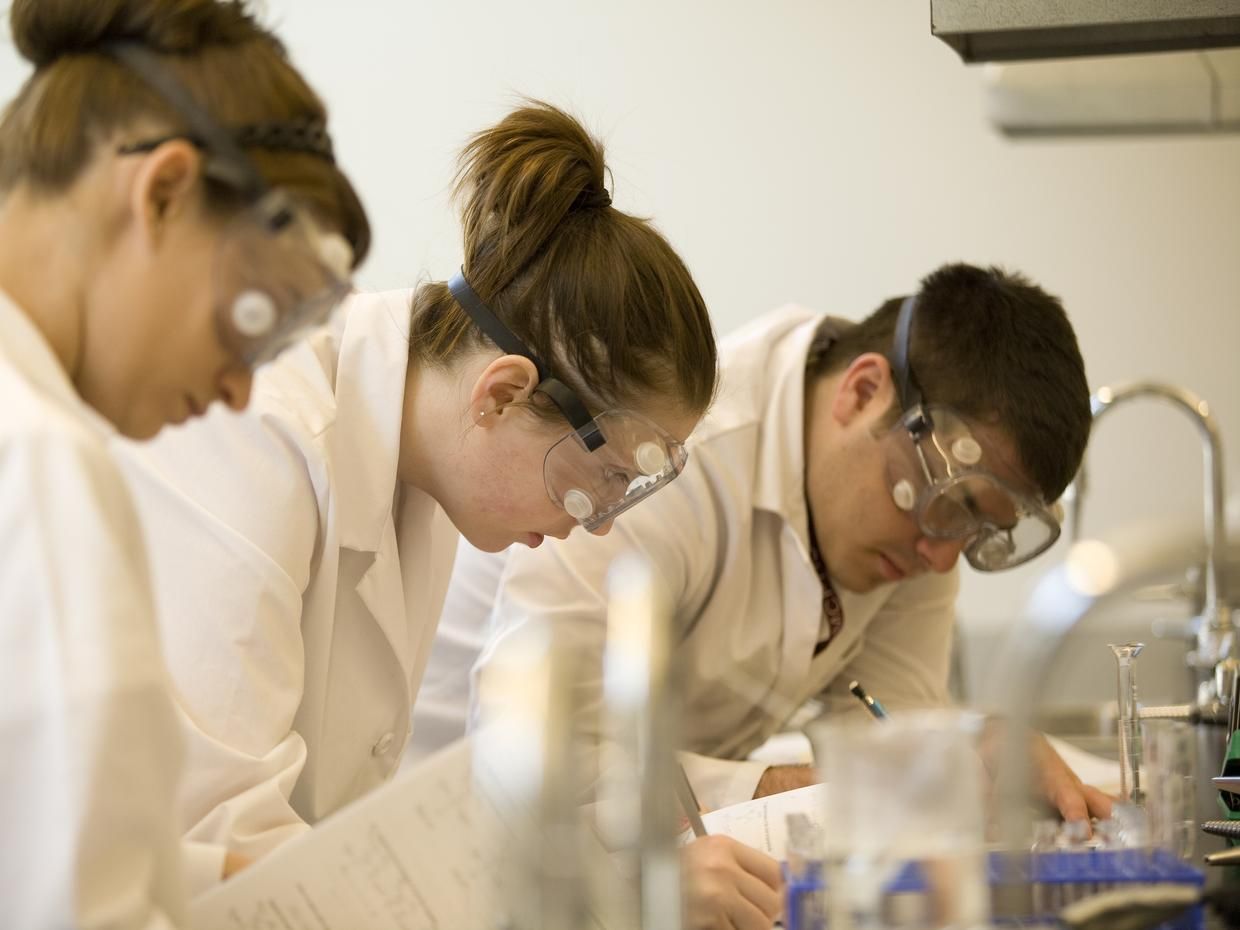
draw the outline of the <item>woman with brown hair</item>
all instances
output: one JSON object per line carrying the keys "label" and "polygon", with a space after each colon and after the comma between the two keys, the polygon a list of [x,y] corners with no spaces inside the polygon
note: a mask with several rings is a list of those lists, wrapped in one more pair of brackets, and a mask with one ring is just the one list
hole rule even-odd
{"label": "woman with brown hair", "polygon": [[155,584],[169,660],[185,712],[192,761],[183,799],[198,888],[221,876],[226,852],[256,858],[387,779],[399,763],[460,535],[490,551],[567,535],[574,526],[605,534],[616,516],[677,476],[685,460],[683,442],[713,398],[717,351],[706,307],[685,265],[650,223],[615,209],[606,190],[602,147],[573,118],[549,105],[530,103],[474,137],[462,153],[457,189],[463,217],[464,263],[459,274],[406,291],[353,296],[330,326],[265,368],[256,381],[251,414],[209,416],[200,429],[175,433],[132,453],[131,482],[153,547]]}
{"label": "woman with brown hair", "polygon": [[7,693],[0,715],[0,821],[0,894],[7,927],[164,927],[180,918],[181,886],[174,801],[181,765],[181,737],[160,654],[145,555],[133,506],[107,446],[110,436],[145,438],[222,400],[237,410],[247,405],[252,369],[303,327],[319,322],[346,291],[351,268],[367,251],[368,223],[348,181],[333,162],[322,104],[288,60],[277,40],[236,4],[199,0],[15,0],[10,11],[13,42],[35,68],[0,120],[0,538],[0,676]]}

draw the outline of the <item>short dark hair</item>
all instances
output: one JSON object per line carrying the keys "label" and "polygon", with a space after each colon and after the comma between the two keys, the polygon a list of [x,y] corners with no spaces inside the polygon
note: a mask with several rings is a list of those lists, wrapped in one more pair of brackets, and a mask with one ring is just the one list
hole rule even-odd
{"label": "short dark hair", "polygon": [[[1048,501],[1056,500],[1075,476],[1084,453],[1092,420],[1088,385],[1077,339],[1060,301],[1019,273],[958,263],[942,266],[922,280],[911,335],[910,367],[926,401],[952,407],[967,417],[1000,427],[1014,441],[1020,462]],[[822,327],[811,344],[806,373],[811,380],[842,370],[864,352],[880,352],[890,359],[895,325],[903,297],[891,298],[868,317],[833,340],[831,327]]]}

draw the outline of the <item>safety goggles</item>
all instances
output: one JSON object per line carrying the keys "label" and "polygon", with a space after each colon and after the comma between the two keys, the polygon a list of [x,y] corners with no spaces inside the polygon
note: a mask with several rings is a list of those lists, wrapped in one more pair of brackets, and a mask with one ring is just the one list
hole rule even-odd
{"label": "safety goggles", "polygon": [[986,467],[986,452],[960,415],[947,407],[923,404],[908,364],[908,349],[915,298],[906,299],[900,311],[892,363],[904,413],[885,439],[888,479],[894,504],[914,517],[922,534],[933,539],[967,540],[963,552],[970,565],[981,572],[993,572],[1013,567],[1033,559],[1052,546],[1060,534],[1060,521],[1042,499],[1013,487]]}
{"label": "safety goggles", "polygon": [[550,447],[544,459],[544,480],[549,497],[588,531],[597,529],[646,498],[680,474],[688,458],[684,445],[651,421],[632,411],[610,410],[592,416],[575,392],[564,383],[552,377],[544,364],[477,296],[461,271],[448,282],[450,293],[481,330],[505,352],[532,360],[540,377],[536,390],[550,399],[567,419],[572,429]]}
{"label": "safety goggles", "polygon": [[[251,369],[269,360],[311,328],[323,322],[351,289],[352,248],[340,234],[324,229],[305,208],[284,191],[270,186],[237,140],[210,117],[152,51],[135,43],[112,43],[103,49],[139,76],[180,114],[189,131],[123,146],[120,154],[148,153],[173,138],[186,139],[204,152],[204,176],[236,193],[244,205],[223,230],[214,262],[216,288],[215,311],[217,331],[224,346]],[[303,122],[244,127],[239,133],[253,145],[307,152],[332,161],[331,142],[322,126]]]}

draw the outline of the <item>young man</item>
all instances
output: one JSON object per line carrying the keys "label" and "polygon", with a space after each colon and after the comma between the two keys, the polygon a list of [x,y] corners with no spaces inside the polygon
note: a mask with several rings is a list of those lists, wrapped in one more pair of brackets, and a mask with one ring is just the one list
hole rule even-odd
{"label": "young man", "polygon": [[[673,599],[685,709],[683,729],[686,768],[701,804],[710,809],[813,782],[809,766],[769,766],[745,758],[812,699],[828,714],[864,712],[847,685],[857,678],[891,710],[945,704],[960,554],[981,571],[1002,570],[1037,556],[1054,542],[1060,529],[1051,507],[1078,470],[1090,427],[1089,393],[1076,338],[1059,301],[1019,275],[957,263],[929,274],[916,297],[890,300],[856,325],[790,307],[765,315],[723,341],[721,389],[713,409],[694,434],[687,467],[654,504],[623,516],[608,537],[571,539],[507,555],[479,673],[517,628],[534,619],[551,618],[575,641],[601,656],[605,629],[607,568],[618,553],[634,549],[649,555]],[[1069,820],[1109,811],[1106,796],[1086,788],[1044,743],[1038,751],[1043,792]],[[601,677],[583,674],[576,702],[587,730],[595,724]],[[463,555],[455,577],[471,578],[478,556]]]}

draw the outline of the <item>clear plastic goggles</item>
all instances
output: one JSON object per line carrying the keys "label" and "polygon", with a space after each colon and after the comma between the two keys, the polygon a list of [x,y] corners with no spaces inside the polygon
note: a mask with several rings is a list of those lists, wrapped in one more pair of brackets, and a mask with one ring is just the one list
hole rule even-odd
{"label": "clear plastic goggles", "polygon": [[591,451],[579,430],[571,431],[551,447],[544,460],[545,484],[551,500],[571,515],[588,531],[593,531],[644,499],[672,480],[682,471],[687,460],[687,452],[683,445],[655,424],[637,414],[625,411],[607,411],[594,417],[592,423],[605,440]]}
{"label": "clear plastic goggles", "polygon": [[267,191],[260,199],[229,222],[216,257],[217,304],[216,319],[220,338],[228,349],[252,368],[270,360],[311,328],[324,322],[351,289],[352,250],[342,235],[321,228],[311,214],[278,189]]}
{"label": "clear plastic goggles", "polygon": [[894,504],[914,517],[922,534],[935,539],[968,540],[962,552],[976,570],[987,572],[1003,570],[1027,562],[1048,549],[1059,537],[1060,525],[1051,509],[1040,499],[1012,487],[985,467],[985,449],[972,435],[962,418],[947,407],[917,405],[906,411],[886,439],[889,481]]}

